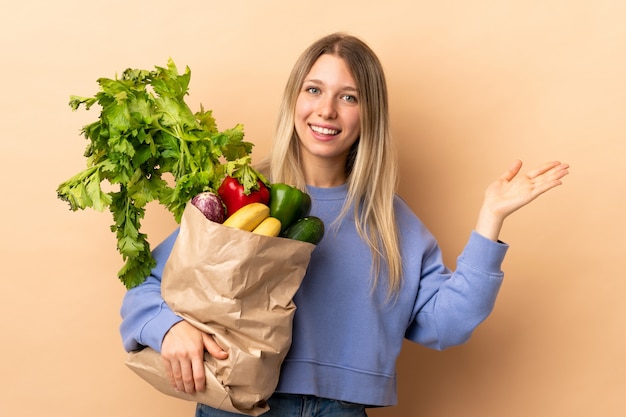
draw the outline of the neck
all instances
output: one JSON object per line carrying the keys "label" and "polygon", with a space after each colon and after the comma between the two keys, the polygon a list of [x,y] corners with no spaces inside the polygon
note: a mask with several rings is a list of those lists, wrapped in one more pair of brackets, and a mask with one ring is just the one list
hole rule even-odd
{"label": "neck", "polygon": [[311,163],[307,164],[304,164],[303,168],[306,184],[314,187],[325,188],[335,187],[344,184],[347,179],[344,168],[344,164],[320,164]]}

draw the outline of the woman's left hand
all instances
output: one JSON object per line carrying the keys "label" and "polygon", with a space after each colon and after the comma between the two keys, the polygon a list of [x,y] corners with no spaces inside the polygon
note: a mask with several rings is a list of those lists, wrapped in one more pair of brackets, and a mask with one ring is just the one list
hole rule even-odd
{"label": "woman's left hand", "polygon": [[568,174],[569,165],[556,161],[547,163],[522,175],[518,175],[522,166],[522,161],[516,160],[513,165],[486,189],[485,196],[475,231],[492,240],[497,240],[504,220],[507,216],[529,203],[547,191],[562,184],[561,179]]}

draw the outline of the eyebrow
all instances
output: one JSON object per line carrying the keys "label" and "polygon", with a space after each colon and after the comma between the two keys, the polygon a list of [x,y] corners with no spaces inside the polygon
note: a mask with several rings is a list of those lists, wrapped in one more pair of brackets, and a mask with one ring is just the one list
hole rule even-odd
{"label": "eyebrow", "polygon": [[[303,84],[307,83],[308,82],[318,85],[324,85],[324,82],[318,79],[304,79]],[[358,88],[348,85],[344,86],[340,89],[341,91],[358,92]]]}

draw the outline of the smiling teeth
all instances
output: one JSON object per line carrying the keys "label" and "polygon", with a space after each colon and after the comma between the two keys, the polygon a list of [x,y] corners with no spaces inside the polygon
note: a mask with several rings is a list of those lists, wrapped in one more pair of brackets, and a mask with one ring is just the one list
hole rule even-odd
{"label": "smiling teeth", "polygon": [[330,129],[322,127],[311,125],[311,129],[316,132],[319,133],[326,135],[335,135],[339,133],[339,131],[338,130]]}

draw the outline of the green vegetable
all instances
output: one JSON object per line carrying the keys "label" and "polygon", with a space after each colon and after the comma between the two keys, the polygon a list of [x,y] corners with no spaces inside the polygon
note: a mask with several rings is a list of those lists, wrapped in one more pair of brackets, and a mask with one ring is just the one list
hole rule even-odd
{"label": "green vegetable", "polygon": [[317,245],[322,240],[324,233],[324,224],[322,220],[314,216],[308,216],[299,219],[292,225],[288,228],[284,234],[285,237],[296,240],[308,242]]}
{"label": "green vegetable", "polygon": [[311,200],[308,194],[292,186],[281,183],[271,184],[270,191],[270,216],[281,220],[281,231],[285,231],[296,220],[305,216],[309,213],[311,206]]}
{"label": "green vegetable", "polygon": [[[152,257],[146,235],[139,231],[147,203],[158,201],[172,213],[179,223],[186,204],[201,191],[216,191],[226,173],[241,172],[246,174],[241,183],[255,185],[259,179],[266,181],[259,173],[250,167],[252,143],[243,141],[244,134],[242,124],[220,132],[211,111],[206,111],[202,108],[194,114],[183,99],[188,93],[191,72],[188,66],[183,74],[179,74],[174,62],[170,59],[166,68],[157,67],[152,71],[127,68],[119,79],[101,78],[97,80],[101,90],[92,98],[71,96],[69,106],[76,111],[82,104],[88,111],[95,103],[101,106],[101,112],[98,120],[83,127],[81,133],[89,141],[84,155],[87,159],[87,168],[58,186],[57,192],[60,199],[68,202],[72,211],[89,207],[99,211],[108,208],[113,215],[114,223],[111,227],[117,238],[117,248],[126,263],[118,273],[119,278],[128,289],[142,283],[156,263]],[[112,191],[105,192],[100,185],[105,180]]]}

